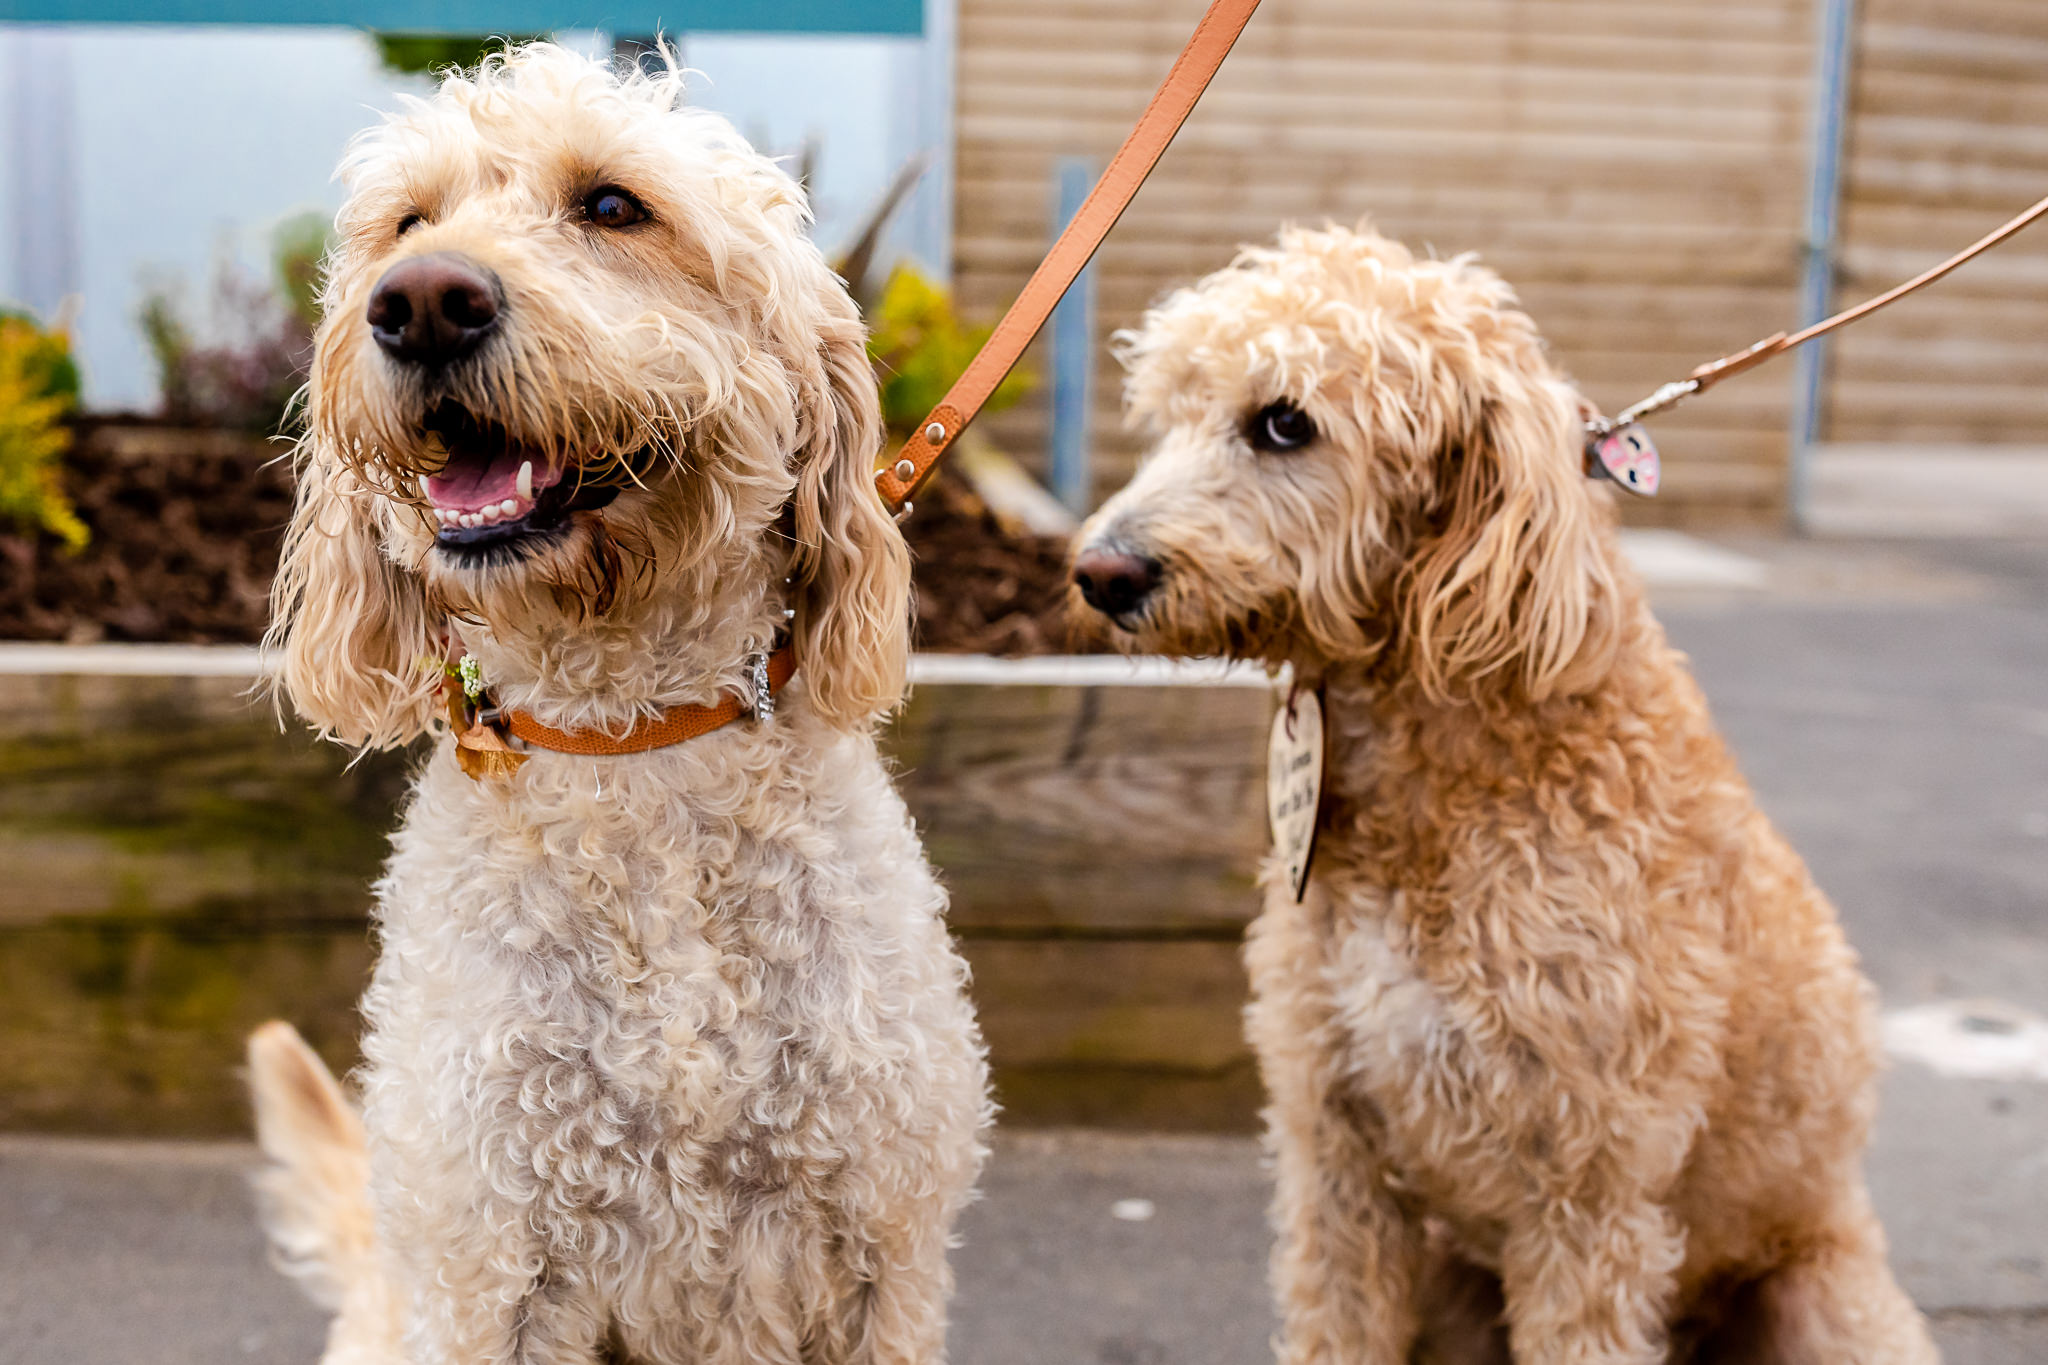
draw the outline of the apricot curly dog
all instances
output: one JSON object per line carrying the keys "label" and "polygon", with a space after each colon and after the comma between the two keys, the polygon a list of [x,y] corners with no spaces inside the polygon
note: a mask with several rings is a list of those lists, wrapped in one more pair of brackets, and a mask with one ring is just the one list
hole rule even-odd
{"label": "apricot curly dog", "polygon": [[1273,866],[1246,952],[1254,993],[1248,1024],[1269,1089],[1284,1359],[1306,1365],[1396,1365],[1414,1359],[1637,1365],[1673,1360],[1812,1365],[1919,1365],[1937,1358],[1921,1318],[1894,1282],[1860,1171],[1879,1067],[1871,989],[1809,874],[1761,814],[1617,548],[1611,490],[1582,476],[1580,403],[1501,280],[1469,259],[1423,260],[1375,234],[1295,229],[1162,303],[1124,341],[1130,408],[1158,437],[1147,464],[1089,523],[1075,568],[1078,592],[1131,649],[1257,659],[1324,688],[1329,732],[1319,847],[1301,904]]}
{"label": "apricot curly dog", "polygon": [[[839,1365],[928,1365],[943,1358],[950,1227],[980,1167],[989,1109],[982,1049],[936,885],[871,734],[905,686],[909,558],[871,483],[882,435],[877,390],[854,305],[811,241],[801,189],[714,116],[681,107],[678,76],[616,73],[559,48],[537,44],[492,59],[362,137],[343,166],[349,190],[319,328],[297,510],[275,599],[281,682],[301,714],[338,740],[383,747],[435,730],[448,635],[499,706],[550,727],[621,735],[642,721],[737,698],[754,714],[687,741],[611,757],[537,749],[511,775],[472,781],[444,731],[417,777],[376,900],[382,954],[367,994],[361,1119],[296,1034],[270,1025],[251,1044],[271,1230],[288,1263],[335,1310],[328,1365]],[[769,707],[766,658],[788,637],[799,669]]]}

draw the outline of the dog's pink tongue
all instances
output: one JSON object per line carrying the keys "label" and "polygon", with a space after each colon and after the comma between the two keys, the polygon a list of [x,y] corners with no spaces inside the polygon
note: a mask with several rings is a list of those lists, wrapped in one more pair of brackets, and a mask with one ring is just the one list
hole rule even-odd
{"label": "dog's pink tongue", "polygon": [[[515,452],[508,452],[486,460],[452,459],[444,470],[427,478],[426,491],[431,502],[438,507],[467,511],[495,505],[509,499],[521,501],[527,500],[518,487],[520,467],[530,459]],[[530,493],[536,494],[559,480],[559,473],[543,461],[532,460]]]}

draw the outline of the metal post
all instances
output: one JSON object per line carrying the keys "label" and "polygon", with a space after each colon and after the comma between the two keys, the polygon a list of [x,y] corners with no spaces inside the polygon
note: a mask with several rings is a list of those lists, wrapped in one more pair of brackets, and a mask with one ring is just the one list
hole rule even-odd
{"label": "metal post", "polygon": [[954,135],[954,97],[958,0],[924,0],[922,38],[892,59],[891,71],[898,107],[891,120],[902,132],[892,135],[891,165],[900,165],[919,152],[929,153],[930,164],[898,219],[895,237],[935,280],[949,285],[952,281],[955,140]]}
{"label": "metal post", "polygon": [[[1856,0],[1820,0],[1818,47],[1816,56],[1812,161],[1808,195],[1799,321],[1801,328],[1820,321],[1832,312],[1841,189],[1841,164],[1851,94],[1850,79]],[[1790,427],[1789,510],[1793,531],[1804,534],[1810,527],[1811,454],[1820,437],[1829,341],[1823,337],[1800,348],[1795,356],[1794,392]]]}
{"label": "metal post", "polygon": [[[1093,497],[1089,436],[1094,360],[1094,265],[1086,266],[1057,307],[1052,318],[1052,420],[1048,469],[1050,490],[1076,515],[1086,515]],[[1062,157],[1056,164],[1057,203],[1052,235],[1062,232],[1083,204],[1095,180],[1095,169],[1086,157]]]}

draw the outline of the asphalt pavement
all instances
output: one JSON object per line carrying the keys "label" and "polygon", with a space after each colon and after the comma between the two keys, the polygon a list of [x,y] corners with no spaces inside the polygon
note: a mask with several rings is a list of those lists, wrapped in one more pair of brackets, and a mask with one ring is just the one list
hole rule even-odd
{"label": "asphalt pavement", "polygon": [[[2048,1360],[2048,795],[2048,545],[2001,542],[1897,544],[1727,541],[1756,571],[1668,577],[1654,592],[1674,639],[1688,651],[1760,797],[1833,896],[1882,993],[1896,1049],[1869,1169],[1902,1281],[1932,1317],[1951,1365],[2035,1365]],[[1246,1365],[1270,1358],[1263,1173],[1251,1138],[1005,1133],[963,1231],[951,1356],[962,1365]],[[247,1147],[0,1138],[0,1365],[310,1363],[321,1341],[320,1319],[266,1263],[245,1190]]]}

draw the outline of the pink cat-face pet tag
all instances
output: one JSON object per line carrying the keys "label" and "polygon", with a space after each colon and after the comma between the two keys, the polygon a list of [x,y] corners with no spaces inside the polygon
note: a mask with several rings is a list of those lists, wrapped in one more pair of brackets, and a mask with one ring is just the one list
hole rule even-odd
{"label": "pink cat-face pet tag", "polygon": [[1586,463],[1588,476],[1609,479],[1631,492],[1644,496],[1654,496],[1659,488],[1661,477],[1660,457],[1654,444],[1641,426],[1632,424],[1591,436],[1587,450]]}

